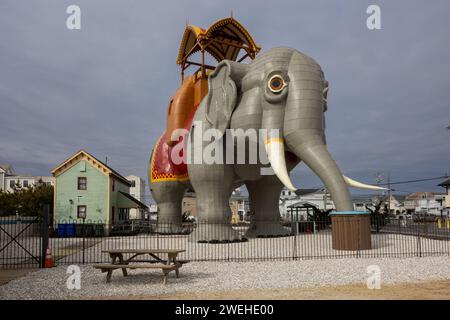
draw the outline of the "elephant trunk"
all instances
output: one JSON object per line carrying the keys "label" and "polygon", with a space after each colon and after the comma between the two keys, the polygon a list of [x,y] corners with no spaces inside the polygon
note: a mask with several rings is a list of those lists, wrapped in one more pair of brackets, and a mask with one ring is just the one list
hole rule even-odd
{"label": "elephant trunk", "polygon": [[324,133],[325,128],[324,119],[324,98],[323,93],[326,82],[319,65],[313,60],[299,54],[292,57],[289,68],[290,74],[289,94],[286,103],[284,122],[284,135],[287,147],[309,167],[322,181],[326,186],[330,193],[338,211],[353,211],[353,207],[350,194],[345,180],[340,170],[328,151],[326,145]]}
{"label": "elephant trunk", "polygon": [[309,168],[316,173],[329,190],[337,210],[340,211],[353,211],[353,207],[350,194],[345,180],[336,163],[328,151],[324,143],[309,144],[291,145],[288,143],[289,147]]}

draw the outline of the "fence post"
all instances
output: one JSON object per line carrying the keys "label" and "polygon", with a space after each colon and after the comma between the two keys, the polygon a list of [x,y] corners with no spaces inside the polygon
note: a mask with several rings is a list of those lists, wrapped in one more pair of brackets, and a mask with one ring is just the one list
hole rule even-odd
{"label": "fence post", "polygon": [[420,221],[417,227],[417,256],[420,257],[421,257],[421,246],[420,229]]}
{"label": "fence post", "polygon": [[41,229],[41,235],[42,241],[41,252],[40,267],[43,268],[45,267],[45,263],[46,253],[48,247],[49,239],[49,221],[50,209],[50,205],[46,205],[45,204],[42,212]]}
{"label": "fence post", "polygon": [[357,258],[360,258],[361,256],[360,250],[361,246],[361,241],[362,243],[361,236],[361,229],[360,231],[361,226],[361,222],[362,218],[360,216],[356,216],[356,218],[357,219],[353,219],[353,223],[356,220],[357,234],[358,239],[358,243],[356,255]]}
{"label": "fence post", "polygon": [[83,227],[82,238],[83,236],[82,241],[82,264],[85,264],[85,238],[87,233],[86,230],[85,223],[85,219],[83,219]]}
{"label": "fence post", "polygon": [[291,220],[291,234],[293,234],[293,242],[294,240],[293,247],[293,251],[292,255],[294,260],[297,260],[298,256],[297,255],[297,241],[298,229],[298,225],[295,233],[292,232],[293,226],[294,228],[294,224]]}

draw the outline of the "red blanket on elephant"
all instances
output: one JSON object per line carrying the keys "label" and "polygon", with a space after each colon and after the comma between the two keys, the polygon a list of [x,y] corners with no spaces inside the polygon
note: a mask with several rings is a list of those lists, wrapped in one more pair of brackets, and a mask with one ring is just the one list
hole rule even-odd
{"label": "red blanket on elephant", "polygon": [[150,168],[150,176],[151,182],[166,181],[171,181],[175,180],[180,181],[189,179],[188,178],[187,166],[186,163],[176,164],[172,161],[171,154],[174,147],[170,147],[166,142],[166,131],[158,140],[153,151],[151,159]]}

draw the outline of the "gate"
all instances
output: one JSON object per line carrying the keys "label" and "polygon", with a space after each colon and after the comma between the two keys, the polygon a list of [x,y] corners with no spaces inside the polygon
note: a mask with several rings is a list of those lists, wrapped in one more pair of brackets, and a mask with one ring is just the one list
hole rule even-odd
{"label": "gate", "polygon": [[17,218],[16,216],[12,216],[0,217],[0,268],[37,268],[42,267],[45,260],[45,255],[48,242],[48,219],[49,207],[44,210],[45,213],[38,216]]}

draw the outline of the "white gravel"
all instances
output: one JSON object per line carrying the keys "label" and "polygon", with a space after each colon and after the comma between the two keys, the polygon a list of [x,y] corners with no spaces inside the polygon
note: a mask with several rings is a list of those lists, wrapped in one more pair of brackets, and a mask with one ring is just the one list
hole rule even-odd
{"label": "white gravel", "polygon": [[376,265],[380,266],[382,284],[398,282],[414,282],[428,280],[450,279],[450,257],[446,256],[438,257],[408,258],[377,258],[357,259],[353,258],[337,259],[259,262],[192,262],[185,265],[180,269],[180,278],[175,278],[174,273],[170,274],[167,286],[162,284],[162,278],[160,270],[132,270],[129,277],[123,277],[120,270],[116,270],[113,274],[111,283],[106,283],[104,274],[90,266],[81,266],[81,290],[67,290],[66,281],[69,276],[66,272],[68,266],[61,266],[51,269],[43,269],[29,274],[25,277],[14,280],[0,287],[0,299],[61,299],[84,298],[115,296],[154,295],[188,292],[196,292],[264,288],[283,288],[327,286],[362,283],[366,283],[368,277],[367,266]]}

